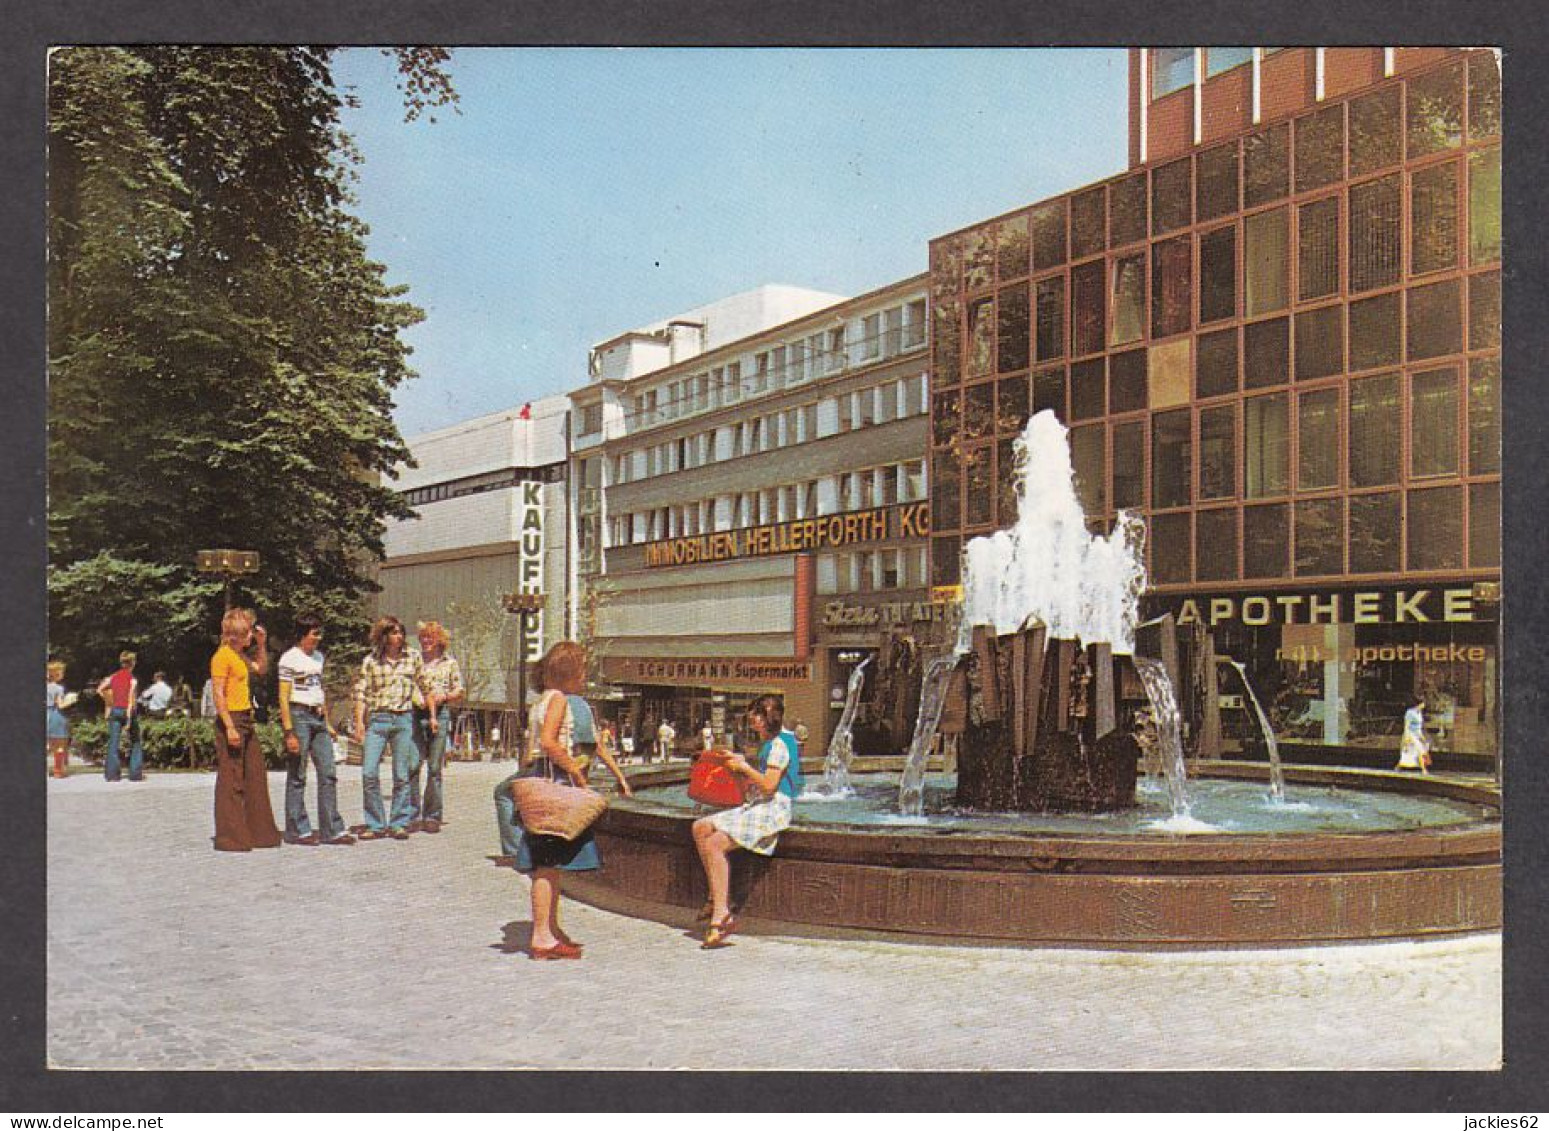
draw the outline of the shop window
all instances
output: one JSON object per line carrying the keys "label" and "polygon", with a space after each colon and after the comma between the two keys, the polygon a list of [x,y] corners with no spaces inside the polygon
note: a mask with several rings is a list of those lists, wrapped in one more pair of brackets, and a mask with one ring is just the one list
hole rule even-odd
{"label": "shop window", "polygon": [[1238,331],[1235,328],[1199,336],[1196,348],[1196,397],[1205,398],[1236,392],[1238,388]]}
{"label": "shop window", "polygon": [[1190,47],[1150,48],[1149,59],[1152,68],[1151,83],[1151,98],[1155,100],[1192,85],[1195,77],[1195,49]]}
{"label": "shop window", "polygon": [[1020,433],[1029,417],[1029,381],[1025,375],[1000,380],[996,387],[996,432],[1001,433]]}
{"label": "shop window", "polygon": [[1101,423],[1072,429],[1070,435],[1070,441],[1075,491],[1086,515],[1090,517],[1102,514],[1106,509],[1104,494],[1105,430]]}
{"label": "shop window", "polygon": [[1344,161],[1344,105],[1337,103],[1295,120],[1295,186],[1298,193],[1306,192],[1334,183],[1342,178]]}
{"label": "shop window", "polygon": [[1152,453],[1152,507],[1162,508],[1188,505],[1191,501],[1190,481],[1192,452],[1190,414],[1187,409],[1157,414],[1153,418]]}
{"label": "shop window", "polygon": [[1077,355],[1099,352],[1104,348],[1105,304],[1104,267],[1102,261],[1094,261],[1076,268],[1071,272],[1072,308],[1072,352]]}
{"label": "shop window", "polygon": [[1006,437],[997,443],[996,450],[998,514],[996,520],[997,525],[1003,528],[1013,525],[1016,521],[1018,500],[1017,485],[1017,469],[1014,437]]}
{"label": "shop window", "polygon": [[1237,211],[1239,191],[1238,170],[1238,150],[1235,142],[1201,152],[1197,159],[1196,182],[1196,206],[1197,220],[1202,223]]}
{"label": "shop window", "polygon": [[970,291],[981,289],[991,284],[995,260],[994,229],[985,225],[966,234],[962,265],[964,288]]}
{"label": "shop window", "polygon": [[1343,500],[1339,498],[1298,500],[1294,505],[1295,537],[1294,568],[1297,577],[1333,575],[1343,573],[1343,551],[1345,540],[1343,525]]}
{"label": "shop window", "polygon": [[1111,269],[1112,303],[1112,321],[1110,329],[1109,345],[1120,345],[1140,340],[1145,336],[1145,261],[1143,255],[1130,255],[1113,260]]}
{"label": "shop window", "polygon": [[1411,491],[1407,492],[1407,568],[1416,571],[1459,569],[1463,567],[1462,490],[1459,486]]}
{"label": "shop window", "polygon": [[1338,465],[1340,446],[1340,394],[1338,389],[1327,389],[1301,395],[1298,399],[1298,462],[1297,485],[1299,491],[1307,491],[1338,487],[1339,482]]}
{"label": "shop window", "polygon": [[1349,288],[1353,294],[1398,282],[1401,263],[1401,186],[1397,174],[1350,188],[1349,196]]}
{"label": "shop window", "polygon": [[1192,241],[1187,236],[1152,245],[1152,337],[1162,338],[1187,331],[1191,326],[1192,306],[1191,287]]}
{"label": "shop window", "polygon": [[1033,414],[1046,410],[1052,411],[1061,422],[1066,422],[1068,418],[1065,394],[1065,372],[1063,366],[1057,366],[1036,372],[1033,377]]}
{"label": "shop window", "polygon": [[1192,162],[1188,157],[1154,169],[1152,176],[1152,235],[1159,236],[1190,225],[1192,221]]}
{"label": "shop window", "polygon": [[1288,507],[1282,504],[1245,507],[1243,511],[1243,574],[1246,579],[1285,577],[1289,575]]}
{"label": "shop window", "polygon": [[1106,190],[1101,186],[1070,197],[1070,254],[1073,259],[1080,259],[1102,252],[1106,246]]}
{"label": "shop window", "polygon": [[1459,467],[1458,440],[1459,401],[1458,372],[1453,367],[1415,374],[1411,379],[1410,475],[1415,478],[1457,474]]}
{"label": "shop window", "polygon": [[1250,498],[1263,498],[1287,493],[1289,486],[1289,434],[1287,397],[1283,394],[1250,398],[1244,401],[1244,495]]}
{"label": "shop window", "polygon": [[1407,82],[1407,156],[1409,160],[1461,145],[1463,128],[1463,71],[1461,59]]}
{"label": "shop window", "polygon": [[932,537],[931,548],[931,568],[932,584],[940,586],[960,584],[961,578],[961,539],[955,536],[941,537]]}
{"label": "shop window", "polygon": [[931,511],[933,524],[943,529],[953,529],[961,526],[960,474],[959,463],[955,449],[941,449],[933,453],[931,467]]}
{"label": "shop window", "polygon": [[1468,422],[1469,473],[1475,475],[1500,473],[1501,467],[1501,441],[1500,362],[1497,357],[1473,361],[1469,367]]}
{"label": "shop window", "polygon": [[1203,500],[1230,498],[1236,495],[1236,460],[1237,448],[1236,405],[1229,405],[1200,410],[1199,463],[1199,498]]}
{"label": "shop window", "polygon": [[1469,350],[1477,350],[1500,347],[1501,300],[1501,276],[1497,271],[1471,277],[1469,281]]}
{"label": "shop window", "polygon": [[1344,308],[1341,304],[1334,305],[1295,315],[1295,374],[1297,380],[1310,380],[1343,372]]}
{"label": "shop window", "polygon": [[1501,84],[1499,63],[1493,51],[1471,52],[1468,62],[1468,127],[1470,140],[1499,135],[1501,131]]}
{"label": "shop window", "polygon": [[1199,241],[1200,273],[1199,320],[1203,323],[1234,317],[1236,311],[1236,229],[1231,225],[1201,236]]}
{"label": "shop window", "polygon": [[1499,568],[1501,564],[1500,552],[1501,534],[1501,506],[1499,481],[1469,485],[1469,565],[1474,568]]}
{"label": "shop window", "polygon": [[979,526],[991,524],[994,520],[995,508],[993,469],[993,447],[981,446],[966,451],[963,461],[963,475],[966,491],[966,526]]}
{"label": "shop window", "polygon": [[1029,361],[1029,286],[1025,282],[1002,288],[998,295],[997,317],[997,372],[1004,373],[1027,368]]}
{"label": "shop window", "polygon": [[1453,280],[1407,291],[1407,345],[1409,361],[1413,361],[1462,352],[1462,334],[1459,281]]}
{"label": "shop window", "polygon": [[1249,389],[1269,387],[1286,383],[1289,379],[1289,319],[1279,318],[1244,326],[1244,386]]}
{"label": "shop window", "polygon": [[1249,317],[1285,308],[1288,303],[1288,213],[1285,207],[1247,217],[1244,222],[1244,286],[1245,312]]}
{"label": "shop window", "polygon": [[1401,92],[1399,86],[1391,86],[1354,100],[1350,104],[1349,129],[1349,148],[1350,176],[1356,177],[1397,164],[1401,158],[1402,146],[1401,123]]}
{"label": "shop window", "polygon": [[1411,273],[1417,274],[1455,267],[1458,261],[1459,217],[1458,212],[1458,164],[1453,161],[1414,172],[1411,179]]}
{"label": "shop window", "polygon": [[1402,529],[1400,507],[1400,496],[1396,491],[1378,494],[1354,495],[1349,498],[1349,547],[1350,569],[1351,573],[1377,573],[1396,572],[1400,567]]}
{"label": "shop window", "polygon": [[1339,197],[1331,197],[1301,206],[1298,211],[1298,299],[1304,301],[1336,293],[1339,289],[1339,252],[1341,244],[1339,228]]}
{"label": "shop window", "polygon": [[995,299],[987,296],[969,303],[968,310],[968,351],[965,370],[967,377],[981,376],[990,373],[993,353],[995,328]]}
{"label": "shop window", "polygon": [[1036,356],[1039,363],[1064,356],[1064,330],[1065,314],[1064,305],[1065,283],[1063,274],[1039,281],[1036,285]]}
{"label": "shop window", "polygon": [[1396,484],[1399,479],[1401,425],[1399,395],[1399,378],[1395,373],[1350,382],[1350,396],[1347,462],[1350,486],[1355,489]]}
{"label": "shop window", "polygon": [[1474,265],[1498,261],[1501,256],[1501,154],[1499,147],[1471,154],[1469,161],[1469,262]]}
{"label": "shop window", "polygon": [[1213,77],[1240,66],[1250,64],[1253,58],[1253,47],[1211,47],[1205,49],[1206,57],[1206,78]]}
{"label": "shop window", "polygon": [[1072,421],[1087,420],[1104,415],[1106,411],[1106,402],[1103,358],[1096,358],[1091,360],[1072,364],[1070,368],[1070,417]]}
{"label": "shop window", "polygon": [[1040,271],[1064,264],[1067,259],[1067,246],[1065,202],[1061,199],[1036,207],[1031,214],[1031,219],[1034,269]]}
{"label": "shop window", "polygon": [[988,382],[966,387],[963,393],[963,436],[969,439],[981,439],[991,434],[994,429],[994,415],[993,406],[994,384]]}
{"label": "shop window", "polygon": [[1109,190],[1110,247],[1115,248],[1143,240],[1147,237],[1147,182],[1145,173],[1141,172],[1127,177],[1112,184]]}
{"label": "shop window", "polygon": [[1186,583],[1191,580],[1191,560],[1190,512],[1152,515],[1149,521],[1151,550],[1150,578],[1153,584],[1161,585]]}
{"label": "shop window", "polygon": [[1116,414],[1144,409],[1147,405],[1147,351],[1142,348],[1108,356],[1109,412]]}
{"label": "shop window", "polygon": [[1010,280],[1019,278],[1029,274],[1029,251],[1028,222],[1026,216],[1020,216],[1000,222],[997,240],[997,271],[1001,280]]}
{"label": "shop window", "polygon": [[1401,296],[1397,291],[1349,304],[1349,369],[1353,372],[1399,364],[1402,346]]}
{"label": "shop window", "polygon": [[1289,127],[1284,123],[1245,138],[1243,146],[1243,171],[1244,207],[1250,208],[1279,199],[1287,195],[1289,187]]}
{"label": "shop window", "polygon": [[1195,532],[1197,581],[1236,580],[1238,575],[1237,511],[1233,508],[1198,511],[1195,516]]}
{"label": "shop window", "polygon": [[1192,369],[1190,343],[1188,338],[1163,345],[1150,347],[1147,360],[1149,408],[1160,409],[1188,403],[1192,384]]}
{"label": "shop window", "polygon": [[1137,509],[1142,507],[1145,477],[1145,445],[1144,424],[1137,421],[1114,425],[1112,432],[1112,504],[1115,509]]}

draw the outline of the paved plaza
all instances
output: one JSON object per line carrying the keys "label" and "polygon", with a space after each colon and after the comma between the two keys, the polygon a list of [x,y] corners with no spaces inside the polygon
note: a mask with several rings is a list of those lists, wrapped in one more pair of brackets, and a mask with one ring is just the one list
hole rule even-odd
{"label": "paved plaza", "polygon": [[[582,962],[531,962],[523,951],[529,927],[526,880],[489,860],[496,847],[489,794],[509,764],[449,765],[446,828],[405,841],[222,854],[211,850],[213,776],[164,773],[137,785],[78,775],[48,784],[48,1055],[54,1068],[775,1068],[916,1069],[1495,1068],[1501,1056],[1500,935],[1425,941],[1276,949],[1146,952],[748,934],[724,951],[702,952],[685,929],[566,902],[564,926],[588,947]],[[341,800],[347,821],[360,818],[359,768],[341,769]],[[281,813],[282,774],[269,777],[274,806]]]}

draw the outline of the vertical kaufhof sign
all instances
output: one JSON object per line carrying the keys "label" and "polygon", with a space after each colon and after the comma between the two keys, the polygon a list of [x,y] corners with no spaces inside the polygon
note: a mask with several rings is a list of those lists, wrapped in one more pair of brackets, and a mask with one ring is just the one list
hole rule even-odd
{"label": "vertical kaufhof sign", "polygon": [[[520,484],[518,574],[518,591],[524,593],[541,593],[543,588],[543,566],[544,546],[542,482],[525,481]],[[542,655],[544,613],[541,608],[530,618],[523,661],[534,661]]]}

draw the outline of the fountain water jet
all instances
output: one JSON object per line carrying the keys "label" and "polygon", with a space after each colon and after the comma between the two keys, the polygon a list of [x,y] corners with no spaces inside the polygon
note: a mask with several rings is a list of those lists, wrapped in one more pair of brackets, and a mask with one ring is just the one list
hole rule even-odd
{"label": "fountain water jet", "polygon": [[923,815],[923,786],[927,759],[937,733],[951,678],[955,668],[954,659],[936,658],[929,663],[922,681],[920,705],[915,732],[907,754],[900,784],[898,812],[905,817],[919,817]]}
{"label": "fountain water jet", "polygon": [[820,792],[822,796],[833,798],[850,796],[853,792],[850,782],[849,768],[853,754],[853,726],[865,677],[864,670],[871,662],[869,655],[853,668],[848,681],[845,704],[828,747]]}
{"label": "fountain water jet", "polygon": [[1285,799],[1284,779],[1277,739],[1267,716],[1246,674],[1245,664],[1234,661],[1225,661],[1237,671],[1246,694],[1253,707],[1260,729],[1265,741],[1270,769],[1270,797],[1274,803],[1283,803]]}

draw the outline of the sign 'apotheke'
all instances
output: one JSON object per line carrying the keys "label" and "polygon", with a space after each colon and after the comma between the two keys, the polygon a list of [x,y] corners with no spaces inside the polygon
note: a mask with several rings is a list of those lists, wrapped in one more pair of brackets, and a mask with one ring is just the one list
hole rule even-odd
{"label": "sign 'apotheke'", "polygon": [[648,569],[837,548],[892,539],[925,538],[931,530],[929,503],[921,502],[893,507],[880,507],[733,531],[716,532],[650,543],[643,548]]}
{"label": "sign 'apotheke'", "polygon": [[1266,594],[1225,594],[1215,596],[1155,599],[1158,610],[1174,612],[1179,624],[1204,623],[1208,628],[1227,623],[1251,626],[1277,625],[1470,623],[1483,618],[1477,617],[1472,586],[1456,587],[1424,587]]}

